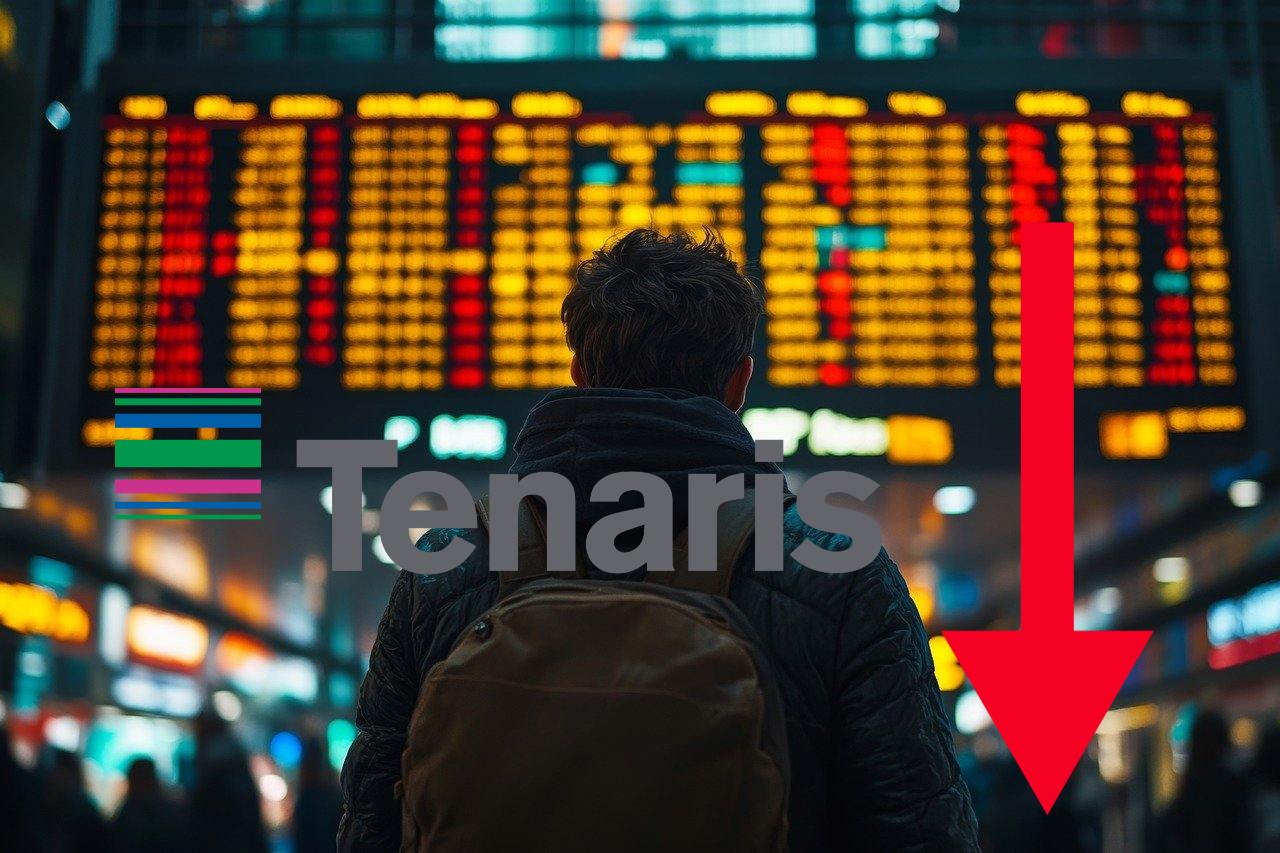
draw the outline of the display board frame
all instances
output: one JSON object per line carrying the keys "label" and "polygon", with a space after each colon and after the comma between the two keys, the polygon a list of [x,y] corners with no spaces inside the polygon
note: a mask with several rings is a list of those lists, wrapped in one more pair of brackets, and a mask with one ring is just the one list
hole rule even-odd
{"label": "display board frame", "polygon": [[[876,63],[528,63],[456,66],[433,62],[398,65],[337,65],[330,63],[230,67],[198,63],[114,63],[104,67],[98,90],[79,98],[68,143],[59,228],[60,245],[81,248],[58,255],[51,291],[57,310],[49,334],[50,363],[41,414],[42,461],[51,468],[110,467],[110,450],[82,444],[85,351],[90,320],[87,299],[93,278],[97,183],[101,157],[101,119],[104,106],[127,93],[215,93],[250,99],[285,92],[322,92],[345,96],[384,91],[454,91],[465,96],[506,93],[522,88],[605,94],[643,87],[651,92],[688,93],[757,88],[814,89],[875,99],[892,91],[913,90],[978,97],[1024,89],[1091,91],[1162,90],[1209,102],[1220,108],[1222,188],[1232,269],[1239,379],[1233,393],[1192,394],[1197,406],[1244,401],[1248,426],[1229,436],[1187,436],[1159,461],[1105,460],[1098,449],[1097,418],[1103,412],[1188,405],[1186,388],[1090,389],[1078,394],[1078,465],[1200,465],[1239,462],[1256,450],[1278,447],[1277,402],[1250,389],[1266,389],[1269,365],[1280,364],[1280,345],[1272,330],[1280,316],[1280,296],[1273,287],[1276,254],[1268,239],[1274,214],[1268,192],[1274,184],[1269,162],[1258,155],[1267,149],[1256,86],[1217,63],[1175,66],[1137,61],[1018,63],[1016,86],[1010,87],[1007,64],[934,61]],[[1013,469],[1017,460],[1017,390],[1009,388],[773,388],[755,384],[748,406],[814,411],[828,407],[855,418],[902,414],[945,419],[951,426],[955,450],[946,461],[964,467]],[[340,417],[321,419],[304,394],[267,391],[264,400],[266,466],[291,467],[294,438],[380,438],[385,420],[395,414],[414,415],[425,425],[434,414],[491,414],[506,421],[509,446],[529,407],[543,395],[537,391],[476,391],[445,389],[427,392],[349,392]],[[801,448],[793,461],[802,466],[830,467],[833,461]],[[883,457],[858,457],[859,466],[878,467]]]}

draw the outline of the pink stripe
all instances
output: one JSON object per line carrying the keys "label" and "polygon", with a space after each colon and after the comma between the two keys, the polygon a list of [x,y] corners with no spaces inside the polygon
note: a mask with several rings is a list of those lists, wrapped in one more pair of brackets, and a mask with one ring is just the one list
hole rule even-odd
{"label": "pink stripe", "polygon": [[114,491],[118,494],[254,494],[261,494],[261,479],[126,479],[114,481]]}
{"label": "pink stripe", "polygon": [[261,394],[261,388],[234,388],[226,387],[214,388],[210,387],[170,388],[147,387],[140,388],[133,387],[129,388],[114,388],[116,394],[197,394],[201,393],[220,394]]}

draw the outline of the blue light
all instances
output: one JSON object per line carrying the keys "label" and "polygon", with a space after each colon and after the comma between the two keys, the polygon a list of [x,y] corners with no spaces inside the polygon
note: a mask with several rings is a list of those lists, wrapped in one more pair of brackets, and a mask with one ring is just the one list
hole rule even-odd
{"label": "blue light", "polygon": [[944,572],[938,579],[935,592],[939,615],[954,615],[970,613],[977,609],[980,599],[980,588],[977,580],[972,575],[956,572]]}
{"label": "blue light", "polygon": [[617,183],[619,178],[619,171],[616,164],[607,162],[586,163],[582,168],[582,184],[587,185],[613,185]]}
{"label": "blue light", "polygon": [[938,512],[944,515],[960,515],[965,514],[972,510],[976,502],[976,492],[972,487],[965,485],[948,485],[938,489],[933,498],[933,505]]}
{"label": "blue light", "polygon": [[740,163],[720,162],[689,162],[677,164],[676,182],[680,184],[711,185],[733,185],[740,184],[743,179],[742,167]]}
{"label": "blue light", "polygon": [[269,744],[269,751],[272,757],[279,766],[286,769],[292,769],[298,766],[302,757],[303,745],[297,735],[289,731],[280,731],[273,736]]}
{"label": "blue light", "polygon": [[472,459],[493,460],[500,459],[506,454],[506,423],[501,418],[485,415],[463,415],[456,417],[440,414],[431,421],[428,432],[431,453],[438,459]]}
{"label": "blue light", "polygon": [[45,112],[46,119],[53,128],[59,131],[65,130],[69,125],[71,119],[71,115],[68,109],[62,102],[55,100],[48,105]]}
{"label": "blue light", "polygon": [[394,415],[387,419],[384,426],[384,439],[396,441],[397,449],[403,449],[414,443],[420,436],[420,425],[417,419],[408,415]]}
{"label": "blue light", "polygon": [[1154,285],[1157,290],[1163,293],[1189,293],[1189,281],[1186,273],[1166,270],[1155,271],[1154,280]]}
{"label": "blue light", "polygon": [[836,249],[883,251],[887,246],[886,230],[884,226],[820,226],[816,230],[818,252],[826,254]]}

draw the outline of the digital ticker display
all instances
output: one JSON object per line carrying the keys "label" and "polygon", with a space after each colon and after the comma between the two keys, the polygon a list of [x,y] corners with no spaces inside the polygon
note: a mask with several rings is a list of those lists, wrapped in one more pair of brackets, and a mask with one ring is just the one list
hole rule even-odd
{"label": "digital ticker display", "polygon": [[266,431],[284,445],[299,437],[378,437],[387,418],[499,418],[512,436],[537,393],[570,383],[559,310],[576,265],[611,237],[634,227],[717,231],[762,287],[767,313],[757,336],[757,377],[745,416],[753,432],[783,437],[798,457],[861,455],[903,464],[1016,460],[1019,363],[1019,233],[1025,223],[1066,220],[1075,225],[1077,435],[1084,460],[1193,457],[1245,446],[1247,427],[1219,117],[1213,100],[1153,91],[1012,90],[998,95],[911,91],[519,91],[501,92],[281,92],[257,97],[133,93],[111,99],[102,122],[92,294],[78,415],[84,445],[110,443],[112,388],[159,386],[228,386],[262,388]]}

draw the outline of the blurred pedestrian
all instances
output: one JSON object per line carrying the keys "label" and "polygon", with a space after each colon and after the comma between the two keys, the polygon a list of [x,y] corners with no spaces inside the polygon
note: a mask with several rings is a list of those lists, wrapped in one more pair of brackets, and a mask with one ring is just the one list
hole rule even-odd
{"label": "blurred pedestrian", "polygon": [[328,762],[327,751],[319,741],[311,739],[304,746],[298,777],[298,790],[293,815],[294,853],[330,853],[334,850],[342,804],[341,794],[334,772]]}
{"label": "blurred pedestrian", "polygon": [[1047,827],[1048,819],[1033,794],[1024,776],[1012,759],[1006,757],[985,763],[984,770],[987,778],[986,791],[978,822],[981,833],[982,850],[986,853],[1013,853],[1032,849],[1041,850],[1049,836]]}
{"label": "blurred pedestrian", "polygon": [[1262,733],[1253,764],[1252,773],[1253,792],[1251,818],[1254,853],[1280,853],[1280,727],[1271,722]]}
{"label": "blurred pedestrian", "polygon": [[150,757],[138,757],[131,762],[127,771],[127,794],[113,821],[113,839],[118,850],[130,853],[147,853],[177,850],[183,847],[185,823],[181,805],[162,790],[155,763]]}
{"label": "blurred pedestrian", "polygon": [[1154,842],[1150,849],[1164,853],[1238,853],[1249,849],[1249,831],[1247,815],[1248,798],[1245,794],[1242,779],[1230,766],[1230,741],[1228,725],[1224,717],[1215,711],[1199,711],[1192,725],[1186,769],[1178,792],[1173,801],[1157,822]]}
{"label": "blurred pedestrian", "polygon": [[112,848],[108,825],[88,795],[84,784],[81,760],[75,753],[61,749],[53,749],[48,756],[49,764],[41,786],[41,814],[39,834],[44,846],[36,848],[52,853],[99,853]]}
{"label": "blurred pedestrian", "polygon": [[206,709],[197,716],[194,725],[196,741],[195,777],[189,803],[191,841],[189,849],[211,853],[265,853],[268,848],[257,787],[249,769],[247,754],[224,720],[211,709]]}
{"label": "blurred pedestrian", "polygon": [[36,850],[35,806],[36,802],[35,781],[33,775],[18,763],[13,754],[10,734],[6,727],[0,725],[0,824],[16,850]]}

